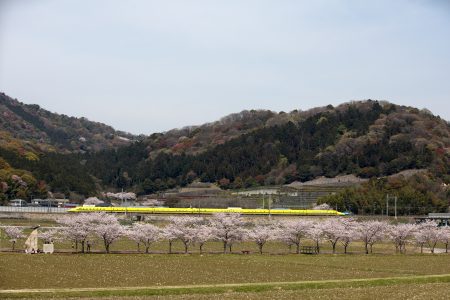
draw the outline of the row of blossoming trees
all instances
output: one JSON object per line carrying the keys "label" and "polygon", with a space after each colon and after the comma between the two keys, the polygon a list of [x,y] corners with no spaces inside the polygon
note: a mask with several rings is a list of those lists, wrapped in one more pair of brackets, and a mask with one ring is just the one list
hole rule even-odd
{"label": "row of blossoming trees", "polygon": [[[439,227],[433,222],[427,222],[419,224],[403,224],[391,225],[385,222],[375,221],[359,222],[353,219],[345,218],[329,218],[315,221],[301,218],[287,220],[265,221],[254,222],[247,220],[236,214],[218,214],[208,218],[186,216],[170,217],[166,226],[158,226],[147,223],[136,223],[130,226],[122,226],[116,215],[101,213],[68,215],[58,220],[61,226],[53,229],[41,232],[40,237],[47,243],[57,240],[70,242],[76,245],[77,252],[79,245],[81,252],[89,250],[93,240],[101,240],[107,253],[111,252],[109,247],[120,238],[125,237],[136,242],[139,252],[141,245],[147,254],[152,244],[159,241],[168,241],[169,253],[172,253],[172,246],[175,241],[180,241],[184,246],[184,253],[188,253],[189,247],[197,245],[201,254],[205,244],[212,241],[221,242],[224,253],[231,252],[233,244],[244,241],[256,243],[260,253],[263,253],[263,247],[269,241],[277,241],[282,242],[299,253],[302,243],[307,240],[314,243],[319,253],[323,243],[329,243],[334,254],[338,243],[342,245],[345,253],[352,242],[362,242],[365,248],[365,254],[372,253],[373,244],[384,241],[391,241],[395,246],[396,252],[405,253],[407,244],[414,244],[419,246],[422,253],[424,247],[428,247],[433,254],[437,243],[445,244],[446,254],[450,238],[450,227]],[[11,240],[13,247],[17,239],[23,237],[21,230],[16,227],[6,227],[5,232]]]}

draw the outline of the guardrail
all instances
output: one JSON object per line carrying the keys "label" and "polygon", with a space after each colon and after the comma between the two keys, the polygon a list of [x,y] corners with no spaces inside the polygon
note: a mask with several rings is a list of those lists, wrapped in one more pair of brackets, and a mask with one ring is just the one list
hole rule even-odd
{"label": "guardrail", "polygon": [[430,213],[429,212],[428,217],[433,218],[450,218],[450,213]]}
{"label": "guardrail", "polygon": [[24,207],[4,206],[0,206],[0,213],[67,213],[68,208],[48,207]]}

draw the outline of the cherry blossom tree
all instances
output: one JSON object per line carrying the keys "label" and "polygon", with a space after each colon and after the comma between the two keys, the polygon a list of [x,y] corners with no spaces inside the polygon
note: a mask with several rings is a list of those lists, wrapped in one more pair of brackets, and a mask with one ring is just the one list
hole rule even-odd
{"label": "cherry blossom tree", "polygon": [[336,246],[338,242],[342,236],[343,226],[342,222],[339,219],[335,218],[325,220],[321,225],[321,228],[323,233],[324,239],[330,242],[332,249],[333,254],[337,253],[336,252]]}
{"label": "cherry blossom tree", "polygon": [[441,233],[441,242],[444,243],[445,247],[445,253],[448,253],[448,247],[450,240],[450,227],[446,226],[442,226],[444,227],[440,227]]}
{"label": "cherry blossom tree", "polygon": [[203,247],[205,243],[213,239],[214,237],[214,231],[212,227],[206,224],[204,224],[197,227],[194,233],[194,243],[198,245],[200,254],[204,253],[203,252]]}
{"label": "cherry blossom tree", "polygon": [[313,241],[314,241],[315,244],[317,249],[317,253],[320,253],[320,243],[323,239],[324,234],[322,229],[321,227],[321,223],[314,223],[312,227],[308,229],[307,233],[307,237]]}
{"label": "cherry blossom tree", "polygon": [[246,232],[246,238],[250,240],[255,242],[257,244],[260,254],[264,253],[263,252],[263,248],[264,246],[268,241],[276,239],[277,233],[279,232],[278,228],[276,228],[274,224],[257,224],[257,225],[250,229]]}
{"label": "cherry blossom tree", "polygon": [[369,255],[369,245],[370,247],[370,253],[372,253],[372,248],[375,243],[380,241],[384,238],[385,232],[387,228],[387,224],[385,222],[375,221],[368,221],[364,222],[361,222],[359,225],[356,233],[359,239],[362,240],[365,245],[365,253]]}
{"label": "cherry blossom tree", "polygon": [[351,242],[357,239],[357,235],[358,229],[359,224],[357,223],[352,219],[341,219],[341,226],[337,227],[339,239],[340,243],[343,245],[344,249],[344,253],[347,254],[347,249]]}
{"label": "cherry blossom tree", "polygon": [[220,213],[214,215],[211,221],[211,225],[213,229],[215,238],[223,243],[223,253],[226,253],[227,247],[230,248],[231,253],[231,246],[236,242],[242,240],[244,232],[241,227],[243,226],[243,222],[241,216],[236,214],[226,214]]}
{"label": "cherry blossom tree", "polygon": [[295,220],[291,220],[285,221],[281,223],[282,228],[281,233],[281,240],[283,241],[288,245],[296,245],[296,253],[299,254],[300,252],[300,248],[301,240],[307,237],[309,231],[313,226],[312,222],[301,219],[297,219]]}
{"label": "cherry blossom tree", "polygon": [[160,228],[152,224],[144,223],[136,223],[124,233],[125,235],[134,241],[138,244],[138,252],[139,250],[139,244],[143,244],[145,248],[145,253],[149,253],[149,249],[152,244],[157,241],[161,238],[161,232]]}
{"label": "cherry blossom tree", "polygon": [[124,231],[124,236],[125,236],[129,239],[135,242],[137,246],[137,252],[138,252],[142,251],[140,249],[141,241],[140,232],[137,230],[135,230],[134,226],[130,228],[126,228]]}
{"label": "cherry blossom tree", "polygon": [[423,247],[426,243],[430,249],[431,253],[434,253],[435,248],[437,243],[443,239],[442,231],[438,227],[436,222],[432,221],[425,221],[427,222],[420,223],[417,227],[417,231],[415,232],[415,236],[416,240],[421,247],[421,253],[423,253]]}
{"label": "cherry blossom tree", "polygon": [[100,200],[96,197],[91,197],[87,198],[84,202],[85,205],[95,205],[102,204],[105,202],[101,200]]}
{"label": "cherry blossom tree", "polygon": [[330,210],[332,209],[331,206],[326,203],[322,203],[324,204],[316,205],[311,209],[316,210]]}
{"label": "cherry blossom tree", "polygon": [[243,241],[245,239],[247,232],[247,230],[246,229],[242,227],[235,228],[237,229],[233,231],[228,242],[228,247],[229,253],[232,253],[232,247],[236,244]]}
{"label": "cherry blossom tree", "polygon": [[60,231],[56,228],[48,230],[40,232],[39,231],[38,237],[43,240],[44,243],[47,244],[53,243],[54,241],[58,239]]}
{"label": "cherry blossom tree", "polygon": [[84,253],[85,251],[85,245],[86,241],[91,234],[94,234],[94,223],[96,222],[96,218],[98,214],[91,214],[83,213],[85,214],[70,215],[57,219],[58,223],[62,225],[61,236],[71,241],[75,244],[75,251],[78,251],[78,244],[81,243],[81,252]]}
{"label": "cherry blossom tree", "polygon": [[177,240],[178,238],[178,229],[176,225],[172,223],[170,223],[162,229],[162,231],[161,235],[163,239],[168,241],[169,245],[169,252],[167,253],[171,254],[172,252],[172,248],[173,242]]}
{"label": "cherry blossom tree", "polygon": [[416,225],[412,224],[399,224],[395,225],[391,225],[387,226],[386,230],[387,236],[394,244],[396,249],[396,252],[405,253],[406,251],[406,245],[416,229]]}
{"label": "cherry blossom tree", "polygon": [[15,250],[15,245],[18,239],[26,237],[25,236],[21,228],[17,227],[9,226],[4,228],[4,231],[7,236],[10,240],[9,240],[12,244],[12,250]]}
{"label": "cherry blossom tree", "polygon": [[187,253],[189,245],[195,242],[196,233],[197,229],[196,228],[199,224],[203,222],[202,218],[186,216],[180,217],[174,217],[170,219],[174,228],[172,232],[175,237],[183,243],[184,247],[184,252]]}
{"label": "cherry blossom tree", "polygon": [[94,227],[93,232],[99,237],[103,240],[105,248],[106,253],[110,253],[110,245],[124,234],[124,230],[122,226],[115,215],[108,214],[101,212],[103,213],[97,213],[95,217],[95,221],[92,223]]}
{"label": "cherry blossom tree", "polygon": [[426,242],[426,238],[422,231],[420,230],[420,226],[417,226],[417,228],[413,233],[413,235],[417,245],[420,247],[420,253],[423,253],[423,248],[427,241]]}

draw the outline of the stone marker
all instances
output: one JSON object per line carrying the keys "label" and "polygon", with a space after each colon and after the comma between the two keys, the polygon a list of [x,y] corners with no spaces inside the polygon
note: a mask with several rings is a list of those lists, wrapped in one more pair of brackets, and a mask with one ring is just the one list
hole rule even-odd
{"label": "stone marker", "polygon": [[54,245],[52,244],[43,244],[43,251],[46,255],[48,253],[52,254],[54,251]]}

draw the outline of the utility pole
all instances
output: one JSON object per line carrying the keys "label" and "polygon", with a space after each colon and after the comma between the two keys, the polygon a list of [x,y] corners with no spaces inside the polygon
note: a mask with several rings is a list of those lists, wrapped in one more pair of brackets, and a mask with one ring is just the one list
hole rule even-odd
{"label": "utility pole", "polygon": [[269,220],[271,220],[271,206],[272,198],[270,193],[268,202],[269,214]]}
{"label": "utility pole", "polygon": [[396,220],[397,218],[397,201],[398,197],[397,196],[393,196],[391,197],[388,193],[386,196],[386,216],[389,216],[389,202],[390,198],[393,198],[394,200],[394,216]]}
{"label": "utility pole", "polygon": [[394,199],[394,204],[395,210],[394,208],[395,214],[395,219],[397,219],[397,196],[395,196]]}
{"label": "utility pole", "polygon": [[263,194],[263,196],[262,201],[263,199],[262,207],[264,210],[265,206],[265,194]]}
{"label": "utility pole", "polygon": [[386,216],[389,216],[389,196],[387,193],[386,198]]}

